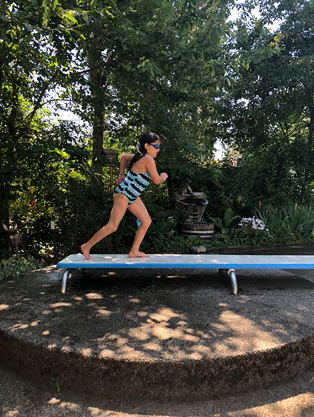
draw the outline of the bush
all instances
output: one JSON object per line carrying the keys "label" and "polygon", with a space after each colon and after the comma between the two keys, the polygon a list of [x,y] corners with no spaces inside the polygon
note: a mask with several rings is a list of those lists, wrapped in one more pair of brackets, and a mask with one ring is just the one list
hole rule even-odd
{"label": "bush", "polygon": [[15,278],[26,273],[42,267],[42,263],[38,261],[31,257],[27,258],[20,256],[14,256],[7,260],[0,260],[0,280],[11,278]]}
{"label": "bush", "polygon": [[294,204],[290,204],[282,206],[277,206],[268,204],[263,206],[261,211],[258,215],[267,226],[274,237],[281,242],[284,241],[296,241],[313,239],[314,235],[314,208],[312,205],[304,206],[299,206]]}

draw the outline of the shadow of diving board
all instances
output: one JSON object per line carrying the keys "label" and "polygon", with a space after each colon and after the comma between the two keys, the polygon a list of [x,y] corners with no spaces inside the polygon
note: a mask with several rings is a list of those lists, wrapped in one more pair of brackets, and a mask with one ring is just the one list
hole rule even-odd
{"label": "shadow of diving board", "polygon": [[306,255],[218,255],[197,254],[195,255],[189,254],[156,254],[152,255],[148,258],[130,258],[125,254],[97,254],[91,255],[93,260],[86,260],[82,254],[70,255],[57,263],[57,268],[65,269],[63,276],[61,293],[66,293],[66,287],[67,279],[72,270],[81,268],[115,269],[209,269],[228,270],[233,294],[237,294],[238,288],[235,269],[314,269],[314,256]]}

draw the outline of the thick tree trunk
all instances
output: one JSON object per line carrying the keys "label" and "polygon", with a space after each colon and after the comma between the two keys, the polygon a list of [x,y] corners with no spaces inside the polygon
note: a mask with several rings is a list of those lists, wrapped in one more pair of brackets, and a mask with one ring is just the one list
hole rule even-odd
{"label": "thick tree trunk", "polygon": [[99,69],[97,68],[97,64],[92,64],[90,70],[90,76],[92,88],[94,113],[93,118],[93,159],[92,163],[94,172],[92,178],[92,183],[102,185],[102,168],[101,155],[103,147],[104,121],[105,105],[103,90],[103,81],[102,77],[99,73]]}

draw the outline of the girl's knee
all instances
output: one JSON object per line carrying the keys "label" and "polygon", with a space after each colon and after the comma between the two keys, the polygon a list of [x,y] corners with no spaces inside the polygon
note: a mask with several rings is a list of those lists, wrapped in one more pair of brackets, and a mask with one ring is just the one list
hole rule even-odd
{"label": "girl's knee", "polygon": [[148,217],[142,221],[142,225],[147,229],[149,228],[152,222],[151,218],[149,217]]}
{"label": "girl's knee", "polygon": [[118,225],[114,223],[110,222],[106,225],[107,230],[109,234],[116,232],[118,228]]}

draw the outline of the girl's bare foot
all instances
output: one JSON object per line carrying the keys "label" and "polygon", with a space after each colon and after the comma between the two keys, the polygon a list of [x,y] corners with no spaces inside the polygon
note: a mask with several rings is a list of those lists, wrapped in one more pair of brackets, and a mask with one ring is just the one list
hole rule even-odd
{"label": "girl's bare foot", "polygon": [[86,247],[86,244],[82,244],[84,245],[81,245],[81,250],[83,254],[86,259],[91,260],[92,258],[89,253],[89,251]]}
{"label": "girl's bare foot", "polygon": [[150,255],[139,251],[133,252],[131,251],[129,254],[129,258],[143,257],[148,258],[146,257],[150,257]]}

